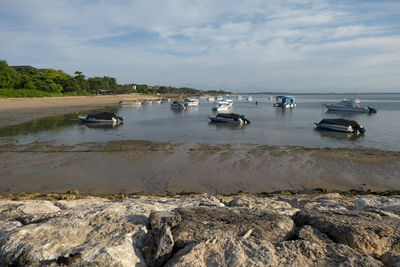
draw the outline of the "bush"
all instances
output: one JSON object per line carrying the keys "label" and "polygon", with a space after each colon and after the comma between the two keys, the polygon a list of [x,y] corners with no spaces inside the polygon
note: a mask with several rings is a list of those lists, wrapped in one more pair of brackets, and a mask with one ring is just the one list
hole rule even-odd
{"label": "bush", "polygon": [[0,89],[0,98],[13,98],[34,97],[53,97],[68,96],[72,96],[83,95],[87,96],[92,95],[86,92],[84,92],[80,94],[75,93],[77,92],[65,93],[67,94],[55,93],[47,92],[39,90],[18,89],[17,90],[13,89]]}

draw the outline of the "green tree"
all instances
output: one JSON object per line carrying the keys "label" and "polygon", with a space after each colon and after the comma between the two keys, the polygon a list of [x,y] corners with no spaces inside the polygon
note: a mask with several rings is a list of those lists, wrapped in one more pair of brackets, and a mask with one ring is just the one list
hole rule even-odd
{"label": "green tree", "polygon": [[83,73],[79,71],[75,71],[75,74],[74,79],[76,80],[78,88],[77,89],[79,93],[86,92],[88,91],[88,84],[86,78],[85,80],[85,75],[81,74]]}
{"label": "green tree", "polygon": [[7,62],[1,59],[0,64],[0,89],[14,89],[19,87],[21,82],[21,78],[18,72],[12,68],[8,66]]}

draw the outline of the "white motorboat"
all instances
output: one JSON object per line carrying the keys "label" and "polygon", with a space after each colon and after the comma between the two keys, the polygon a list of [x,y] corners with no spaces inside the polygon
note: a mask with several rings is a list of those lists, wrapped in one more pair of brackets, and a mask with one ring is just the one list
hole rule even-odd
{"label": "white motorboat", "polygon": [[357,121],[348,120],[342,119],[323,119],[318,123],[314,123],[318,128],[328,130],[344,132],[351,133],[357,133],[355,134],[363,133],[367,130],[360,125],[359,125]]}
{"label": "white motorboat", "polygon": [[142,101],[142,105],[148,105],[152,104],[152,100],[150,99],[145,99]]}
{"label": "white motorboat", "polygon": [[343,112],[352,112],[371,113],[376,113],[377,111],[376,109],[368,106],[369,107],[361,107],[360,103],[360,99],[344,99],[340,101],[340,102],[332,104],[324,104],[323,106],[327,108],[328,111]]}
{"label": "white motorboat", "polygon": [[185,101],[180,100],[176,100],[171,103],[171,109],[177,110],[182,111],[180,110],[185,110],[187,109],[187,105],[183,102]]}
{"label": "white motorboat", "polygon": [[185,99],[184,101],[187,106],[198,106],[199,104],[199,99],[195,98],[188,98],[190,99]]}
{"label": "white motorboat", "polygon": [[253,100],[252,96],[248,96],[246,100],[248,101],[252,101]]}
{"label": "white motorboat", "polygon": [[151,99],[152,103],[162,103],[162,99]]}
{"label": "white motorboat", "polygon": [[142,105],[142,100],[138,99],[124,99],[119,102],[120,105],[125,105],[140,106]]}
{"label": "white motorboat", "polygon": [[212,102],[216,99],[215,98],[211,96],[206,99],[210,102]]}
{"label": "white motorboat", "polygon": [[123,118],[114,113],[108,112],[103,112],[99,113],[93,113],[83,116],[78,116],[78,117],[82,122],[89,123],[105,123],[109,124],[109,123],[113,124],[117,124],[123,121]]}
{"label": "white motorboat", "polygon": [[210,118],[211,122],[220,123],[226,123],[237,124],[241,125],[250,123],[250,122],[242,113],[241,115],[233,113],[222,113],[218,114],[214,117],[209,116],[209,120]]}
{"label": "white motorboat", "polygon": [[213,111],[226,111],[230,109],[233,105],[233,100],[222,100],[215,103],[214,104],[212,108]]}

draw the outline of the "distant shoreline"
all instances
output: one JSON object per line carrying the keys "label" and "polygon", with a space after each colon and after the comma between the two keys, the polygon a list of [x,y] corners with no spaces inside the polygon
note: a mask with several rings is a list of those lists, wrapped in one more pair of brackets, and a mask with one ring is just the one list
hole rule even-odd
{"label": "distant shoreline", "polygon": [[396,95],[400,95],[400,91],[398,92],[338,92],[322,93],[314,92],[316,93],[304,92],[247,92],[232,93],[235,95],[237,94],[244,95],[265,95],[263,94],[272,95],[379,95],[383,94]]}

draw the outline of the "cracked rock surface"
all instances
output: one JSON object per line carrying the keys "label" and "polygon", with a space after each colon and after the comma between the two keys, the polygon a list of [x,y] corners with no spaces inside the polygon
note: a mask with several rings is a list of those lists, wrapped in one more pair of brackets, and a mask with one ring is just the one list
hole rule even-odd
{"label": "cracked rock surface", "polygon": [[400,266],[400,197],[368,195],[358,196],[344,196],[340,194],[288,195],[276,195],[269,197],[258,197],[249,195],[225,196],[203,194],[168,197],[146,196],[127,197],[118,200],[90,197],[73,200],[47,201],[43,200],[26,200],[20,201],[0,200],[0,266],[206,266],[392,266]]}

